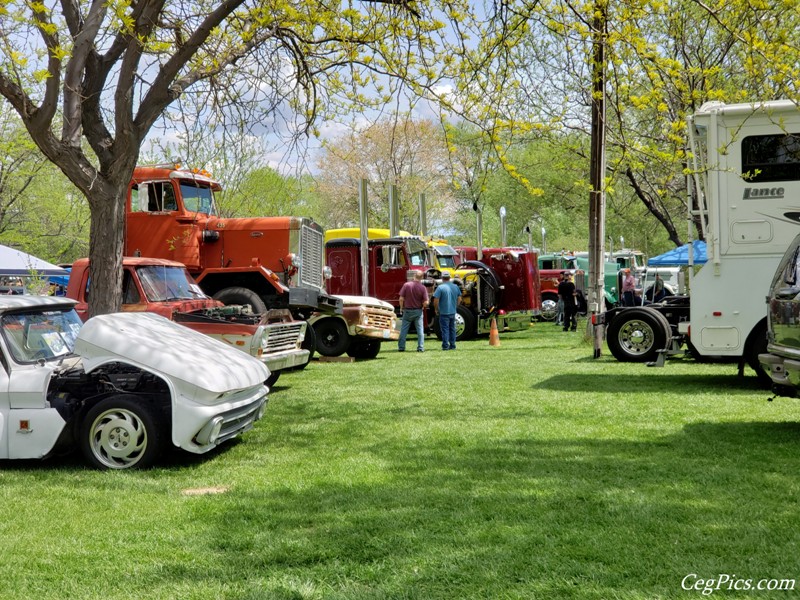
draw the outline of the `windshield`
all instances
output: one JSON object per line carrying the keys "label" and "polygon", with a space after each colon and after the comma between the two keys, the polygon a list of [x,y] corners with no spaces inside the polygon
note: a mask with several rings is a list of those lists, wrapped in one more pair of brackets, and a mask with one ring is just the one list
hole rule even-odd
{"label": "windshield", "polygon": [[451,256],[439,255],[438,260],[439,266],[443,268],[455,268],[457,255],[455,256]]}
{"label": "windshield", "polygon": [[455,268],[456,264],[457,264],[458,254],[455,249],[448,245],[438,245],[433,247],[437,256],[439,266],[445,268]]}
{"label": "windshield", "polygon": [[164,266],[145,266],[137,268],[137,273],[148,301],[155,302],[173,300],[195,299],[207,297],[183,268]]}
{"label": "windshield", "polygon": [[19,363],[30,363],[40,359],[48,360],[73,353],[75,340],[81,328],[82,323],[76,312],[71,309],[7,314],[2,316],[2,334],[14,360]]}
{"label": "windshield", "polygon": [[189,212],[197,212],[211,215],[216,214],[214,194],[211,188],[198,182],[184,180],[180,182],[180,188],[185,210]]}

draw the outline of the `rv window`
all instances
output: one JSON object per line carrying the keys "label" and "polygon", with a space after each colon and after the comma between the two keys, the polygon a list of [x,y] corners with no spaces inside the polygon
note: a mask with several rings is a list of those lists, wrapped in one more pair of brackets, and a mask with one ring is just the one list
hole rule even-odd
{"label": "rv window", "polygon": [[751,182],[780,181],[791,181],[800,180],[800,133],[753,136],[745,137],[742,141],[742,178]]}

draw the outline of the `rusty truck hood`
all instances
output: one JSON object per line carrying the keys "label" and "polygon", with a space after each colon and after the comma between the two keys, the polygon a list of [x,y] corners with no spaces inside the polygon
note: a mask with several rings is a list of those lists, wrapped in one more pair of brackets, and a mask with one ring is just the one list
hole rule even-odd
{"label": "rusty truck hood", "polygon": [[341,295],[337,294],[336,297],[342,299],[343,305],[344,307],[365,306],[380,308],[392,311],[394,310],[393,306],[389,303],[377,298],[365,296]]}

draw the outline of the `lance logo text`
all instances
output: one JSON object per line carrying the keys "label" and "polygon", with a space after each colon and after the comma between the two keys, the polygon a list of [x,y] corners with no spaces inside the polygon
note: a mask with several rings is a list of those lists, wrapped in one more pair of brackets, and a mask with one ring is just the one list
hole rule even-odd
{"label": "lance logo text", "polygon": [[743,199],[771,199],[784,198],[784,187],[764,188],[757,188],[745,187],[743,194]]}

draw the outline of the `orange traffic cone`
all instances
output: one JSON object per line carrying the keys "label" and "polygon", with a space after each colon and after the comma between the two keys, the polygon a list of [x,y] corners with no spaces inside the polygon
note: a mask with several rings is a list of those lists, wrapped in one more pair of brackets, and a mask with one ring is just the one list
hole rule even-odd
{"label": "orange traffic cone", "polygon": [[489,343],[490,346],[500,346],[499,332],[498,330],[496,318],[492,317],[490,330]]}

